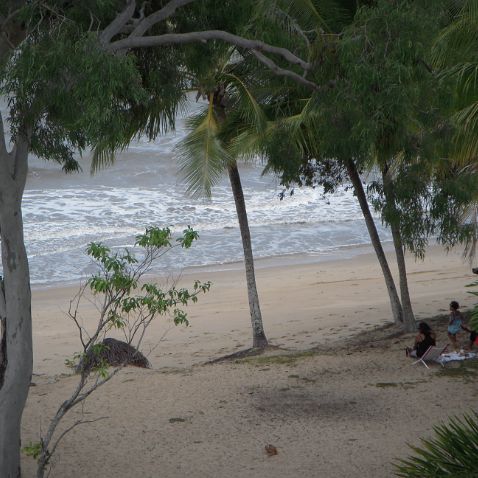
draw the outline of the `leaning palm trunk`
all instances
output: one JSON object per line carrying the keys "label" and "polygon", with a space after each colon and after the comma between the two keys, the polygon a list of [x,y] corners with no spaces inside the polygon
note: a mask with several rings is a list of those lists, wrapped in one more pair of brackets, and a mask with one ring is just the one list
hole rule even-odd
{"label": "leaning palm trunk", "polygon": [[235,203],[240,229],[244,254],[244,259],[246,274],[247,287],[253,337],[253,348],[262,348],[268,345],[263,326],[258,294],[256,285],[253,255],[251,237],[249,228],[246,207],[240,177],[236,161],[228,167],[228,172]]}
{"label": "leaning palm trunk", "polygon": [[[269,344],[264,331],[256,283],[254,263],[251,236],[248,221],[246,206],[239,172],[236,160],[228,164],[228,173],[235,204],[240,229],[243,248],[247,287],[253,339],[253,348],[264,348]],[[219,122],[224,122],[226,118],[226,114],[224,106],[222,103],[224,91],[220,87],[210,101],[213,101],[215,111]]]}
{"label": "leaning palm trunk", "polygon": [[251,238],[248,222],[245,202],[239,173],[235,156],[228,151],[227,145],[220,136],[221,127],[227,119],[225,95],[226,89],[224,84],[219,84],[215,90],[209,94],[209,104],[208,109],[204,116],[199,117],[199,121],[192,123],[190,133],[182,143],[180,150],[182,165],[181,169],[189,186],[189,190],[210,197],[211,193],[211,186],[227,169],[229,176],[234,200],[242,239],[250,313],[252,325],[253,348],[263,348],[268,345],[263,326],[255,277]]}
{"label": "leaning palm trunk", "polygon": [[405,258],[400,226],[397,222],[399,215],[395,205],[395,199],[392,185],[388,173],[388,167],[382,168],[382,176],[385,198],[389,207],[393,208],[394,219],[390,224],[396,257],[399,277],[401,302],[403,313],[404,328],[409,332],[414,331],[416,327],[414,315],[409,292]]}
{"label": "leaning palm trunk", "polygon": [[384,252],[381,243],[373,218],[370,211],[365,192],[363,188],[361,180],[353,160],[347,160],[346,163],[347,170],[362,211],[370,238],[382,270],[390,300],[393,317],[396,324],[402,325],[403,321],[403,312],[395,284]]}
{"label": "leaning palm trunk", "polygon": [[408,286],[408,282],[404,252],[399,226],[395,224],[391,224],[391,228],[393,240],[396,256],[399,275],[400,290],[401,302],[402,306],[404,327],[407,331],[411,332],[416,329],[415,319],[412,306]]}
{"label": "leaning palm trunk", "polygon": [[0,385],[0,471],[2,478],[20,478],[20,423],[30,384],[32,371],[32,341],[31,298],[28,262],[24,244],[21,202],[26,179],[28,150],[26,141],[18,137],[15,147],[10,153],[6,151],[5,144],[1,136],[0,143],[0,231],[3,270],[4,278],[0,282],[0,319],[1,324]]}

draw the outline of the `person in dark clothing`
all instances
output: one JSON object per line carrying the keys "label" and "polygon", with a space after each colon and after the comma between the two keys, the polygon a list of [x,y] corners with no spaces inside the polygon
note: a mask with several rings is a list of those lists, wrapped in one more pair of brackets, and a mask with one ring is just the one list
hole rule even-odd
{"label": "person in dark clothing", "polygon": [[478,333],[474,330],[471,329],[463,324],[462,323],[461,328],[469,333],[469,344],[468,346],[469,350],[472,350],[474,345],[478,345]]}
{"label": "person in dark clothing", "polygon": [[430,346],[436,346],[436,334],[432,330],[430,326],[425,322],[420,322],[418,326],[418,333],[415,338],[415,342],[413,348],[408,348],[407,346],[406,353],[407,356],[419,358],[423,356],[423,355]]}

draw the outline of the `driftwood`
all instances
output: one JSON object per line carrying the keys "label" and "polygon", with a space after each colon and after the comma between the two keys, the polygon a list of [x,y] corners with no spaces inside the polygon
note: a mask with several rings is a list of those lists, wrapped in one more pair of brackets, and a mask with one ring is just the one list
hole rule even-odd
{"label": "driftwood", "polygon": [[81,372],[106,364],[110,366],[117,366],[130,365],[143,368],[150,368],[150,364],[147,358],[135,348],[127,343],[113,338],[106,338],[101,342],[104,346],[100,352],[95,354],[92,350],[82,359],[76,368],[76,372]]}

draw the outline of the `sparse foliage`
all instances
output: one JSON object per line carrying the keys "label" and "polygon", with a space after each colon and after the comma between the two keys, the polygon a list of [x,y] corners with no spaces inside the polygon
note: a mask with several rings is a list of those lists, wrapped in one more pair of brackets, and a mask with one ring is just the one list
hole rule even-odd
{"label": "sparse foliage", "polygon": [[453,478],[457,477],[472,478],[477,477],[476,464],[476,458],[478,451],[478,415],[476,412],[461,418],[451,418],[447,424],[438,425],[434,427],[434,436],[430,439],[421,439],[421,446],[411,446],[415,454],[404,460],[400,460],[396,467],[395,476],[406,478]]}
{"label": "sparse foliage", "polygon": [[[43,477],[53,455],[65,432],[56,433],[58,425],[68,412],[86,399],[99,387],[106,383],[127,364],[147,366],[147,360],[139,351],[148,328],[153,321],[162,316],[170,316],[175,325],[188,325],[187,313],[182,309],[191,302],[196,303],[199,295],[208,291],[211,286],[210,282],[194,281],[193,289],[179,288],[174,285],[163,288],[152,282],[143,282],[142,279],[155,261],[175,247],[189,248],[198,237],[198,233],[189,227],[174,241],[170,228],[151,227],[143,234],[137,236],[135,246],[139,248],[139,252],[135,254],[128,250],[114,252],[104,244],[92,243],[87,247],[87,252],[96,264],[97,270],[80,289],[77,295],[71,302],[68,314],[77,328],[82,349],[66,362],[68,366],[77,370],[79,374],[79,380],[72,395],[62,403],[51,422],[47,432],[41,436],[40,441],[24,448],[25,453],[38,460],[38,478]],[[81,306],[83,300],[94,301],[98,312],[97,321],[82,317]],[[111,333],[116,333],[124,338],[124,346],[121,353],[116,353],[114,361],[107,361],[109,348],[116,347],[118,340],[104,337]],[[88,421],[79,420],[66,429],[66,433],[75,427]]]}

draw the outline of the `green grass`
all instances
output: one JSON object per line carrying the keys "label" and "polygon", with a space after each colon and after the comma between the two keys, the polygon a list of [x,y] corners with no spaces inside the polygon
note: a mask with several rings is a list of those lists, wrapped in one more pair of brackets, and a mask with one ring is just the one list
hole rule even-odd
{"label": "green grass", "polygon": [[378,382],[374,384],[369,384],[370,386],[374,386],[380,388],[387,388],[400,387],[404,389],[410,389],[416,387],[419,383],[423,383],[423,381],[419,382]]}
{"label": "green grass", "polygon": [[303,352],[289,353],[291,354],[269,355],[264,355],[247,357],[237,360],[236,363],[245,363],[258,366],[271,365],[275,364],[292,365],[299,361],[316,355],[316,352],[312,351],[301,351]]}
{"label": "green grass", "polygon": [[442,377],[457,379],[462,381],[466,383],[475,382],[478,375],[478,360],[466,360],[464,361],[452,363],[440,368],[438,375]]}

